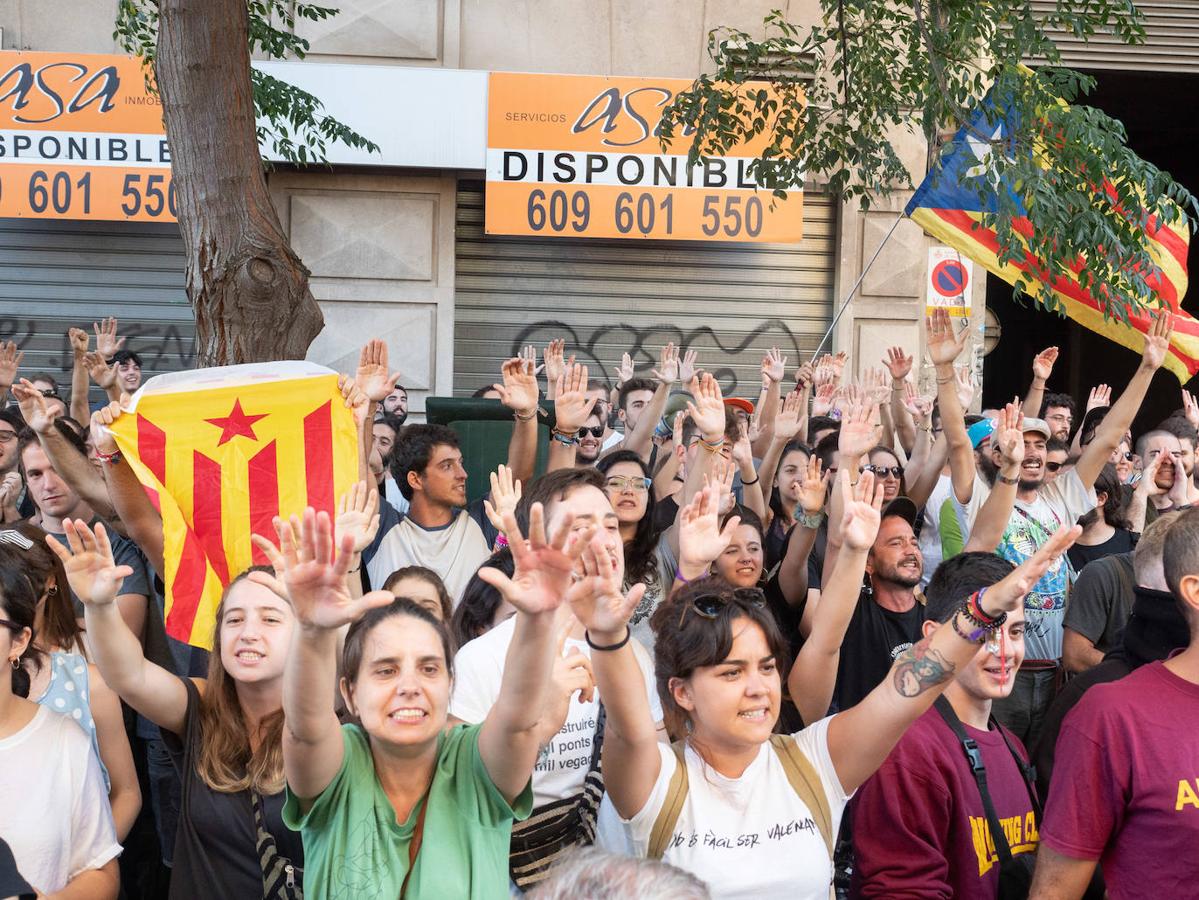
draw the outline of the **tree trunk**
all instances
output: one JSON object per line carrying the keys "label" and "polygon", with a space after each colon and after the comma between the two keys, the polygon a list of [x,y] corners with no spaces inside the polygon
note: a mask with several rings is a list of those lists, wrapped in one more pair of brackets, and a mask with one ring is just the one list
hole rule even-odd
{"label": "tree trunk", "polygon": [[291,248],[268,193],[256,137],[248,38],[248,14],[245,0],[161,0],[156,73],[171,152],[179,224],[187,255],[187,291],[195,313],[198,362],[206,366],[279,359],[303,359],[310,344],[323,327],[323,316],[308,287],[309,272]]}

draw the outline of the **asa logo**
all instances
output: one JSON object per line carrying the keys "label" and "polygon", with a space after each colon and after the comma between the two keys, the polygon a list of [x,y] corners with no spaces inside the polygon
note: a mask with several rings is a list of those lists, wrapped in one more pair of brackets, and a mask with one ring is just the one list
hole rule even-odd
{"label": "asa logo", "polygon": [[95,105],[100,113],[107,113],[115,107],[114,100],[120,86],[120,78],[115,66],[109,65],[92,72],[82,63],[63,61],[46,64],[36,69],[28,62],[21,62],[8,69],[0,79],[0,105],[10,104],[15,122],[30,124],[41,124],[53,121],[64,114],[76,113]]}

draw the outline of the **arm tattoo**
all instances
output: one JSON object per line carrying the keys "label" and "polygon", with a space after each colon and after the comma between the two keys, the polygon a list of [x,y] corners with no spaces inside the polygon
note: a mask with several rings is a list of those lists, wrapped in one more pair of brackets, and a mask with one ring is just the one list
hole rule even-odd
{"label": "arm tattoo", "polygon": [[893,669],[893,679],[895,688],[902,697],[914,698],[927,690],[952,678],[956,667],[930,646],[931,638],[925,638],[899,655]]}

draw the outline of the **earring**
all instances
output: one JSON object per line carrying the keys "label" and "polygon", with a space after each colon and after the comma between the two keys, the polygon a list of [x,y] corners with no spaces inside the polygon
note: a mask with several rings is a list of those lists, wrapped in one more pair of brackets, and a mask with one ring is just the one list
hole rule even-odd
{"label": "earring", "polygon": [[11,663],[13,670],[18,670],[20,667],[20,656],[12,659]]}

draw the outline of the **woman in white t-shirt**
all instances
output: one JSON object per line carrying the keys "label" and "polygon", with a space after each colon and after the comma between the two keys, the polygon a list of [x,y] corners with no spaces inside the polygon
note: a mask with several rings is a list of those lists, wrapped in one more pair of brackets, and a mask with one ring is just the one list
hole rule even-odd
{"label": "woman in white t-shirt", "polygon": [[[585,552],[585,571],[599,586],[571,605],[586,629],[596,683],[606,700],[608,728],[602,752],[606,789],[636,851],[647,856],[656,848],[664,860],[705,880],[715,898],[827,898],[833,874],[830,846],[849,796],[877,769],[908,726],[929,708],[957,669],[971,659],[987,632],[966,618],[966,597],[952,628],[941,629],[898,657],[888,678],[858,705],[785,738],[771,737],[779,712],[786,645],[759,592],[701,576],[738,527],[735,518],[719,529],[715,488],[707,487],[684,511],[680,523],[680,570],[687,581],[656,614],[655,670],[660,698],[668,719],[681,720],[686,738],[675,749],[658,743],[626,627],[630,607],[610,559]],[[1074,538],[1078,529],[1064,529],[1013,575],[972,599],[974,613],[991,622],[1021,603],[1028,588]],[[856,496],[846,498],[841,556],[851,555],[862,566],[879,525],[881,494],[874,496],[869,473],[861,478]],[[843,634],[853,609],[822,608],[809,643],[824,644],[829,632]],[[686,764],[687,788],[680,794],[675,776],[681,754]],[[807,785],[805,801],[796,782]]]}
{"label": "woman in white t-shirt", "polygon": [[8,565],[0,569],[0,731],[0,836],[11,848],[18,871],[42,896],[70,888],[73,896],[110,900],[118,895],[119,879],[116,859],[121,850],[117,839],[100,765],[87,734],[73,721],[29,700],[30,668],[37,668],[41,654],[32,646],[37,600],[32,584],[23,572]]}

